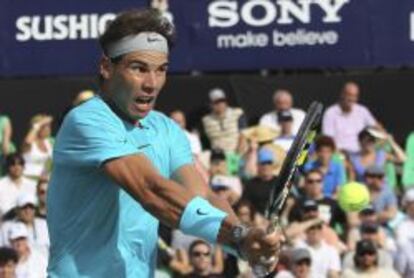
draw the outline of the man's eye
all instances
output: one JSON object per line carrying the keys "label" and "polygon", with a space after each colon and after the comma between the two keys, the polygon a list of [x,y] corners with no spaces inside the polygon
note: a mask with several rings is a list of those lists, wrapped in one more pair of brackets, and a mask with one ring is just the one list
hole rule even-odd
{"label": "man's eye", "polygon": [[142,72],[142,73],[147,71],[147,70],[144,66],[140,65],[136,65],[132,64],[131,66],[130,64],[130,69],[135,72]]}

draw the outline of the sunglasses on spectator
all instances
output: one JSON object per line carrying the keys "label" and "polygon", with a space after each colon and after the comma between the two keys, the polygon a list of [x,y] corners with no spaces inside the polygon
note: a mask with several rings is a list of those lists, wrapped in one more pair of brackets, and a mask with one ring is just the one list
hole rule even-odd
{"label": "sunglasses on spectator", "polygon": [[35,209],[35,206],[32,204],[27,204],[23,206],[22,205],[21,209],[25,209],[30,208],[31,209]]}
{"label": "sunglasses on spectator", "polygon": [[206,257],[210,256],[211,253],[210,252],[206,252],[194,251],[193,253],[192,251],[192,256],[195,257],[199,257],[203,256]]}
{"label": "sunglasses on spectator", "polygon": [[39,195],[44,195],[46,192],[46,190],[40,190],[38,191]]}
{"label": "sunglasses on spectator", "polygon": [[261,165],[271,165],[274,163],[271,161],[264,161],[259,163]]}
{"label": "sunglasses on spectator", "polygon": [[367,255],[372,256],[376,254],[376,252],[372,250],[373,251],[367,251],[369,250],[365,251],[364,251],[358,254],[358,255],[362,257],[363,256]]}
{"label": "sunglasses on spectator", "polygon": [[383,175],[369,174],[366,175],[367,178],[372,178],[381,179],[385,176]]}
{"label": "sunglasses on spectator", "polygon": [[307,183],[313,184],[314,183],[321,183],[322,181],[322,179],[307,179],[307,181],[306,179]]}

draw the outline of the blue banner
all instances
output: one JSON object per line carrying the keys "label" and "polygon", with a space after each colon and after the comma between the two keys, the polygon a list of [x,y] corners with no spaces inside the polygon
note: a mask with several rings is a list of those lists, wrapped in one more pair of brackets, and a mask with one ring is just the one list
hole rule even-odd
{"label": "blue banner", "polygon": [[166,17],[173,21],[178,31],[178,42],[171,55],[171,72],[247,70],[291,68],[344,68],[390,66],[414,66],[414,2],[409,0],[392,1],[386,0],[235,0],[140,0],[121,0],[58,1],[46,0],[40,1],[0,0],[0,26],[0,76],[78,75],[88,75],[96,73],[98,61],[101,54],[97,39],[118,11],[132,8],[157,6],[163,10]]}

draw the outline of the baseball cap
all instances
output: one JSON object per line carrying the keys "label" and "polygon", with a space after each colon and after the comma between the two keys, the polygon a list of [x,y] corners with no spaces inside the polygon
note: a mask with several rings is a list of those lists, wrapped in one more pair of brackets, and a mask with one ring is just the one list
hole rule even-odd
{"label": "baseball cap", "polygon": [[360,227],[360,232],[366,234],[372,234],[377,233],[379,228],[378,224],[374,223],[362,223]]}
{"label": "baseball cap", "polygon": [[311,255],[309,251],[307,249],[303,248],[297,248],[292,251],[291,258],[293,263],[296,263],[303,260],[307,259],[311,261]]}
{"label": "baseball cap", "polygon": [[209,93],[209,98],[211,102],[215,102],[220,100],[224,100],[226,99],[226,95],[223,90],[219,88],[214,88],[216,89],[212,89]]}
{"label": "baseball cap", "polygon": [[214,175],[211,180],[210,184],[212,189],[214,190],[225,189],[230,189],[241,193],[241,186],[239,180],[236,178],[231,176],[219,175]]}
{"label": "baseball cap", "polygon": [[17,202],[17,206],[19,207],[23,207],[30,204],[36,206],[37,202],[36,197],[34,195],[30,194],[22,194],[18,197]]}
{"label": "baseball cap", "polygon": [[306,200],[303,204],[303,210],[306,211],[311,211],[318,210],[318,203],[317,205],[316,201],[312,200]]}
{"label": "baseball cap", "polygon": [[404,195],[402,201],[402,205],[405,206],[409,203],[412,202],[414,202],[414,188],[407,190]]}
{"label": "baseball cap", "polygon": [[361,241],[357,242],[356,249],[356,255],[363,255],[367,253],[376,253],[377,251],[377,249],[375,245],[371,240],[366,240],[359,240]]}
{"label": "baseball cap", "polygon": [[370,166],[366,169],[364,174],[367,175],[376,175],[380,176],[380,175],[384,176],[385,175],[385,171],[384,171],[383,167],[382,167],[375,165],[371,165],[373,166]]}
{"label": "baseball cap", "polygon": [[285,111],[279,111],[277,114],[278,119],[277,117],[278,122],[292,121],[293,119],[292,113],[288,110],[283,110]]}
{"label": "baseball cap", "polygon": [[269,163],[273,163],[274,162],[274,158],[273,153],[271,150],[265,148],[261,148],[258,152],[258,160],[259,164]]}
{"label": "baseball cap", "polygon": [[28,236],[28,231],[26,226],[22,223],[15,223],[17,224],[13,224],[10,230],[9,239],[10,240],[14,240],[20,238],[27,238]]}
{"label": "baseball cap", "polygon": [[372,205],[368,205],[368,206],[362,209],[359,213],[361,215],[372,215],[376,213],[376,212],[373,206]]}

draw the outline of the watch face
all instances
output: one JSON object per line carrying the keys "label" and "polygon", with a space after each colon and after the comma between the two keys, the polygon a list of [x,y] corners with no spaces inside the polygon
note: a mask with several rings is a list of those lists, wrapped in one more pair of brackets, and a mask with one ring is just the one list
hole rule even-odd
{"label": "watch face", "polygon": [[239,226],[235,226],[237,227],[234,227],[233,231],[233,235],[236,240],[240,240],[243,236],[243,231],[244,231],[243,227]]}

